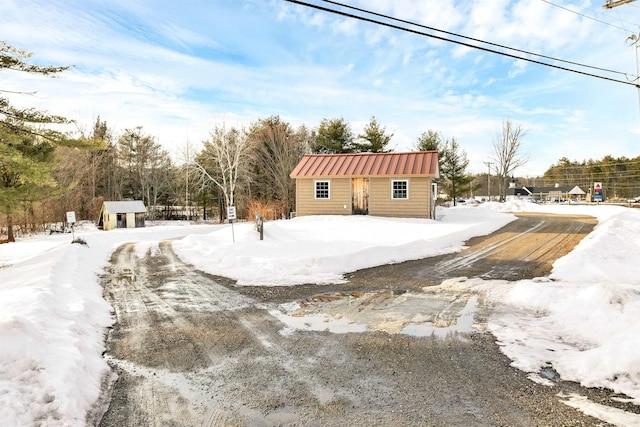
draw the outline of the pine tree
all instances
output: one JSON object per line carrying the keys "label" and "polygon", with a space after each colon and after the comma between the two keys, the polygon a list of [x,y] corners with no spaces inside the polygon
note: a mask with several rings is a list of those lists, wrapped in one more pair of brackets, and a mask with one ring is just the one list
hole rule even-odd
{"label": "pine tree", "polygon": [[[52,190],[56,188],[56,183],[52,176],[55,158],[55,149],[60,146],[75,147],[87,147],[91,145],[88,141],[73,139],[67,134],[51,128],[47,125],[70,123],[64,117],[52,115],[33,109],[20,109],[12,106],[7,98],[0,97],[0,212],[7,214],[8,241],[14,241],[12,216],[21,203],[39,200],[52,195]],[[50,66],[44,67],[27,63],[25,59],[29,58],[31,54],[13,47],[0,40],[0,70],[6,69],[50,76],[57,74],[69,68]]]}
{"label": "pine tree", "polygon": [[374,115],[364,129],[364,132],[357,137],[361,142],[354,144],[354,152],[366,152],[383,153],[393,151],[387,148],[387,147],[394,134],[386,134],[386,128],[380,126]]}
{"label": "pine tree", "polygon": [[418,151],[433,151],[431,150],[440,151],[443,147],[442,136],[440,132],[431,129],[427,131],[422,133],[415,143],[414,148]]}
{"label": "pine tree", "polygon": [[351,153],[354,151],[353,142],[354,137],[349,125],[343,118],[337,119],[327,119],[322,119],[311,147],[313,153],[328,154]]}
{"label": "pine tree", "polygon": [[470,191],[470,185],[472,178],[466,171],[469,163],[466,152],[462,150],[454,137],[450,140],[446,141],[445,145],[442,151],[442,157],[440,163],[440,174],[444,179],[445,188],[448,194],[452,199],[455,207],[459,195],[464,193]]}

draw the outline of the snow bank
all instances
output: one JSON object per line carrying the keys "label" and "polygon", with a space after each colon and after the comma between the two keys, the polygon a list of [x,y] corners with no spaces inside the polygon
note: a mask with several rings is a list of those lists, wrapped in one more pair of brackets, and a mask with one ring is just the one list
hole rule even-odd
{"label": "snow bank", "polygon": [[24,238],[15,243],[0,245],[0,312],[0,426],[47,425],[84,426],[88,415],[100,396],[102,383],[110,369],[103,358],[105,333],[113,321],[110,307],[102,297],[102,290],[97,277],[108,263],[111,254],[119,244],[132,240],[165,239],[181,236],[194,229],[190,227],[167,227],[103,232],[87,227],[76,232],[76,236],[84,239],[89,245],[71,244],[71,234]]}
{"label": "snow bank", "polygon": [[310,283],[335,283],[343,280],[343,274],[364,268],[453,252],[462,248],[464,241],[474,236],[488,234],[515,219],[512,215],[503,214],[493,211],[468,208],[439,210],[439,220],[386,218],[365,216],[312,216],[296,218],[292,220],[267,222],[264,226],[264,240],[260,241],[252,223],[235,223],[233,231],[228,225],[208,235],[189,236],[174,243],[173,247],[181,258],[186,259],[198,268],[211,274],[234,278],[239,285],[277,286]]}
{"label": "snow bank", "polygon": [[562,379],[575,381],[589,387],[604,387],[629,395],[636,404],[640,404],[640,348],[637,343],[640,332],[640,210],[617,207],[593,206],[546,206],[531,205],[524,209],[569,214],[591,214],[600,218],[599,224],[570,254],[556,261],[550,278],[515,282],[484,281],[477,279],[470,280],[465,285],[485,294],[492,307],[489,329],[497,338],[505,354],[513,360],[513,365],[531,374],[532,379],[545,382],[538,374],[542,369],[551,367],[556,370]]}

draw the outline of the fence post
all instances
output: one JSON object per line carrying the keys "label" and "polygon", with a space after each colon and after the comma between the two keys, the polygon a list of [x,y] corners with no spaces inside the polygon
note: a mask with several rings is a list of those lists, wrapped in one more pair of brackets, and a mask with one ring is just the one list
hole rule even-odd
{"label": "fence post", "polygon": [[256,213],[256,226],[257,230],[260,234],[260,239],[262,242],[263,238],[263,220],[262,216],[258,213]]}

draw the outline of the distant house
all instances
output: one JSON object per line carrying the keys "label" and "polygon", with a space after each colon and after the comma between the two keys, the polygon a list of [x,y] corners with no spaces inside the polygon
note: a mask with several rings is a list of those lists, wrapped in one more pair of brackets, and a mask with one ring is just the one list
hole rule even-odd
{"label": "distant house", "polygon": [[147,211],[143,201],[105,201],[103,203],[97,227],[104,230],[111,230],[117,228],[136,228],[145,226],[145,215]]}
{"label": "distant house", "polygon": [[359,214],[392,217],[408,217],[435,218],[435,205],[434,200],[437,193],[435,181],[439,176],[438,151],[425,152],[392,153],[322,154],[313,154],[305,155],[290,175],[296,182],[296,216],[317,215],[350,215]]}
{"label": "distant house", "polygon": [[570,190],[567,194],[570,199],[583,201],[586,200],[586,194],[579,186],[575,186],[574,188]]}
{"label": "distant house", "polygon": [[525,187],[527,186],[520,188],[514,188],[514,190],[513,195],[507,195],[506,198],[507,201],[515,199],[532,199],[533,197],[533,191],[534,191],[533,187]]}
{"label": "distant house", "polygon": [[570,192],[576,189],[583,191],[576,187],[572,190],[571,187],[556,185],[555,186],[541,187],[529,187],[513,188],[513,194],[507,196],[507,200],[522,199],[533,200],[537,202],[560,202],[565,201],[569,198]]}

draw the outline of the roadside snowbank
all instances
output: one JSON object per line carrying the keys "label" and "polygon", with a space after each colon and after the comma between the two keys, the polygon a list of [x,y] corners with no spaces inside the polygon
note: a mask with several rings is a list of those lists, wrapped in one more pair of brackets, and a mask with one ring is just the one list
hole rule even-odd
{"label": "roadside snowbank", "polygon": [[543,368],[552,368],[565,380],[572,380],[589,387],[605,387],[628,395],[640,406],[640,348],[637,343],[640,332],[640,210],[608,206],[562,206],[525,204],[513,208],[525,211],[592,215],[600,220],[592,233],[584,238],[571,253],[555,262],[550,278],[512,282],[469,280],[463,285],[485,294],[493,310],[488,327],[497,338],[504,353],[513,360],[513,365],[531,374],[531,378],[543,382],[549,381],[539,375]]}
{"label": "roadside snowbank", "polygon": [[265,222],[263,242],[259,240],[259,236],[252,223],[237,223],[232,231],[229,225],[205,235],[191,235],[173,244],[174,249],[179,256],[205,272],[235,279],[238,285],[278,286],[311,283],[335,283],[343,280],[343,274],[363,268],[438,255],[460,250],[466,240],[472,237],[488,234],[514,220],[514,216],[490,210],[457,209],[439,211],[439,220],[386,218],[363,216],[319,216],[301,217],[286,221]]}

